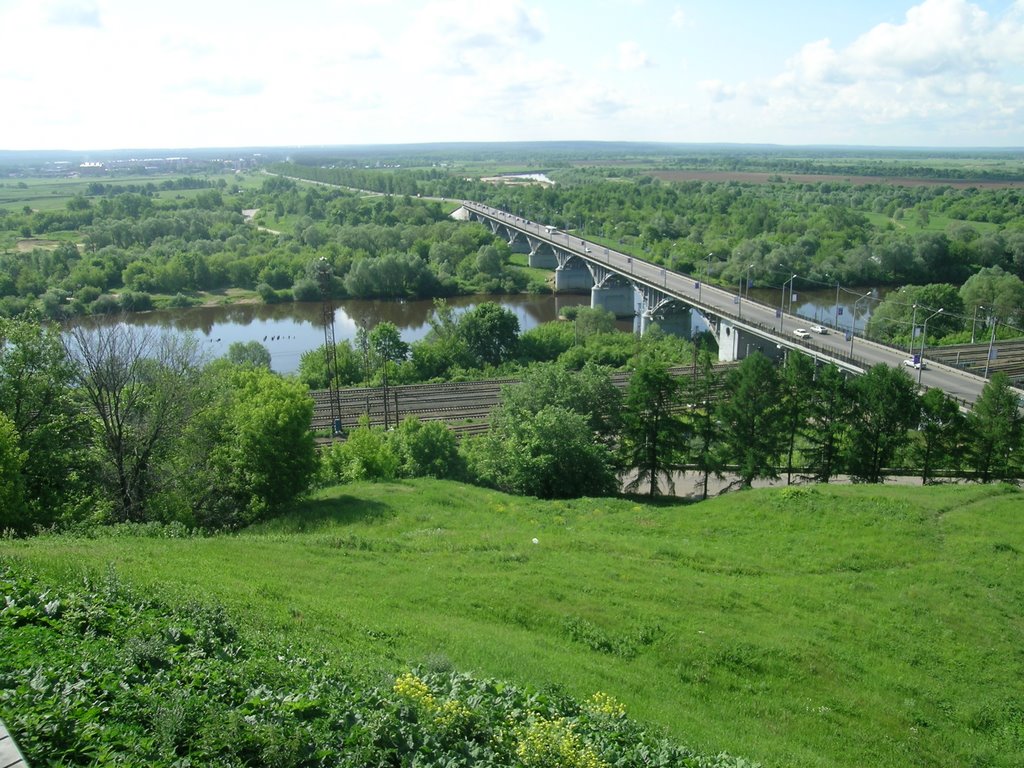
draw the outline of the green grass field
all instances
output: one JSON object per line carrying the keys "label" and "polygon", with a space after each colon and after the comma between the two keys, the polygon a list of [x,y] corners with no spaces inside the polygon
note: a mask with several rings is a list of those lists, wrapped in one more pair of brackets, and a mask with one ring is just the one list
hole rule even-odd
{"label": "green grass field", "polygon": [[[34,210],[48,210],[63,209],[69,200],[76,195],[85,195],[90,184],[94,182],[115,186],[142,186],[152,183],[158,187],[164,181],[189,175],[177,173],[130,176],[106,176],[62,179],[42,178],[29,178],[0,182],[0,207],[9,210],[20,210],[27,205]],[[195,174],[201,178],[223,178],[232,184],[237,183],[243,187],[255,187],[262,183],[262,178],[251,174],[235,176],[230,174],[212,176],[205,174]],[[155,193],[157,199],[191,198],[204,189],[189,190],[160,190]]]}
{"label": "green grass field", "polygon": [[929,232],[947,233],[952,225],[965,225],[969,226],[979,233],[993,233],[999,230],[999,225],[994,223],[969,221],[937,215],[930,215],[927,223],[921,223],[915,213],[911,211],[900,220],[895,220],[883,213],[864,212],[865,217],[878,229],[884,229],[891,224],[896,228],[910,233]]}
{"label": "green grass field", "polygon": [[663,726],[680,741],[711,754],[722,750],[776,766],[1007,766],[1024,764],[1024,649],[1023,495],[1009,486],[886,487],[829,486],[747,491],[698,504],[649,505],[619,498],[538,502],[442,481],[342,486],[322,491],[289,516],[238,534],[191,540],[111,536],[0,541],[0,555],[13,556],[52,578],[113,567],[122,578],[176,599],[220,600],[262,642],[319,650],[362,673],[397,672],[410,664],[443,662],[463,671],[535,685],[557,684],[581,698],[603,690],[624,702],[631,717]]}

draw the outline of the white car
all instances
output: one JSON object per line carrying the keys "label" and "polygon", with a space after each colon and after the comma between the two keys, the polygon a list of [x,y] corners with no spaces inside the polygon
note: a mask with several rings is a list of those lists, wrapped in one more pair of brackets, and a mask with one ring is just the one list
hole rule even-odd
{"label": "white car", "polygon": [[922,369],[926,368],[924,361],[918,358],[908,358],[903,361],[904,366],[909,367],[916,369]]}
{"label": "white car", "polygon": [[794,335],[802,339],[809,338],[811,334],[807,329],[802,328],[798,328],[793,331]]}
{"label": "white car", "polygon": [[813,325],[810,327],[810,331],[822,335],[828,334],[828,329],[821,325]]}

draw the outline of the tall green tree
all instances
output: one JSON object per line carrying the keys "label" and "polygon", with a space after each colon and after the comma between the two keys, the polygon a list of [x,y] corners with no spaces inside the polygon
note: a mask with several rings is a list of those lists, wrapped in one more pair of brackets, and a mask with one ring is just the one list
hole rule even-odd
{"label": "tall green tree", "polygon": [[73,518],[84,512],[91,502],[93,467],[88,451],[89,425],[82,411],[73,400],[71,390],[74,371],[62,345],[60,331],[56,326],[42,324],[32,317],[0,318],[0,410],[10,421],[17,436],[16,453],[22,457],[18,464],[24,496],[23,525],[15,526],[19,532],[27,532],[33,526],[47,527],[65,518]]}
{"label": "tall green tree", "polygon": [[205,373],[203,387],[206,405],[187,426],[185,443],[176,456],[185,477],[180,484],[179,512],[188,522],[212,529],[236,528],[279,513],[307,489],[317,467],[315,448],[309,426],[313,412],[313,402],[306,387],[297,381],[283,378],[262,367],[214,366]]}
{"label": "tall green tree", "polygon": [[[916,324],[920,334],[925,318],[941,308],[943,312],[929,319],[927,331],[930,338],[935,339],[964,329],[964,302],[956,285],[937,283],[920,286],[904,286],[900,290],[891,292],[872,312],[867,328],[867,335],[873,339],[910,346],[912,324]],[[915,344],[920,345],[919,336]]]}
{"label": "tall green tree", "polygon": [[810,412],[811,396],[815,375],[815,363],[807,356],[793,351],[788,354],[780,376],[780,392],[785,434],[786,468],[787,485],[792,483],[793,461],[798,437],[803,430]]}
{"label": "tall green tree", "polygon": [[503,387],[501,398],[503,407],[510,412],[520,412],[524,419],[534,415],[547,406],[558,406],[582,415],[586,418],[589,432],[609,445],[618,432],[622,416],[622,393],[612,382],[610,370],[593,364],[587,364],[579,371],[572,370],[556,363],[535,365],[526,371],[519,382]]}
{"label": "tall green tree", "polygon": [[969,461],[980,482],[1009,479],[1020,475],[1022,459],[1022,423],[1017,396],[1010,387],[1009,379],[1004,372],[996,372],[986,384],[968,416],[968,431]]}
{"label": "tall green tree", "polygon": [[237,365],[246,365],[271,369],[271,355],[268,349],[261,343],[257,341],[242,342],[236,341],[229,345],[227,357],[230,362]]}
{"label": "tall green tree", "polygon": [[403,419],[398,428],[389,434],[395,451],[400,460],[399,474],[408,477],[425,477],[462,479],[465,469],[465,462],[458,449],[458,443],[454,433],[445,423],[437,421],[422,422],[416,417],[411,415]]}
{"label": "tall green tree", "polygon": [[714,371],[711,351],[705,346],[698,346],[694,351],[694,364],[687,391],[685,395],[687,408],[686,418],[691,436],[688,461],[699,475],[701,480],[701,499],[707,499],[710,476],[722,477],[724,463],[720,444],[722,435],[718,420],[715,399],[721,387],[721,376]]}
{"label": "tall green tree", "polygon": [[674,490],[673,474],[688,443],[688,425],[680,417],[679,412],[682,402],[680,381],[672,375],[666,363],[649,359],[642,359],[631,373],[624,400],[620,438],[620,461],[624,467],[636,471],[626,488],[634,492],[646,484],[649,496],[653,497],[659,493],[659,480],[663,478],[668,490]]}
{"label": "tall green tree", "polygon": [[904,371],[881,364],[872,367],[863,375],[853,380],[851,387],[853,406],[845,457],[847,467],[855,479],[862,482],[878,483],[884,481],[884,470],[892,465],[897,453],[909,441],[908,431],[918,423],[919,406],[914,383]]}
{"label": "tall green tree", "polygon": [[805,465],[816,481],[826,483],[836,474],[842,470],[842,454],[844,437],[847,431],[852,407],[848,382],[845,375],[833,364],[819,368],[809,395],[807,417],[803,430]]}
{"label": "tall green tree", "polygon": [[960,289],[960,295],[969,314],[973,315],[976,309],[984,308],[983,316],[1005,322],[1012,322],[1020,318],[1024,310],[1024,282],[1016,275],[1006,272],[998,265],[982,269],[967,280]]}
{"label": "tall green tree", "polygon": [[965,421],[956,402],[940,389],[930,389],[920,397],[920,419],[912,448],[912,456],[921,473],[922,484],[928,484],[934,477],[935,469],[939,467],[949,467],[955,463],[960,453],[959,449],[964,435]]}
{"label": "tall green tree", "polygon": [[95,446],[99,456],[99,478],[113,506],[113,519],[118,522],[147,520],[150,512],[148,505],[152,497],[173,481],[172,460],[185,426],[203,402],[199,385],[201,356],[196,339],[118,324],[98,327],[75,326],[65,334],[67,354],[74,364],[76,389],[95,424]]}
{"label": "tall green tree", "polygon": [[468,311],[459,319],[458,334],[464,342],[470,357],[479,368],[488,365],[497,366],[513,357],[516,351],[520,328],[518,316],[494,303],[486,302]]}
{"label": "tall green tree", "polygon": [[718,407],[718,416],[721,421],[724,455],[729,463],[735,464],[741,487],[749,488],[755,478],[777,478],[779,460],[785,445],[785,412],[782,406],[778,371],[769,359],[758,351],[743,360],[740,366],[727,376],[725,386],[725,398]]}
{"label": "tall green tree", "polygon": [[4,413],[0,412],[0,534],[11,532],[25,532],[31,529],[33,521],[26,513],[25,484],[21,471],[27,455],[19,448],[19,436],[15,425]]}

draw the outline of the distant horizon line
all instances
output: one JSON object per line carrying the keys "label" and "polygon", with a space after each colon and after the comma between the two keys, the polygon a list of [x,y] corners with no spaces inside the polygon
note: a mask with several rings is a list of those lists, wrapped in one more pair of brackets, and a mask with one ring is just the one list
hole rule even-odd
{"label": "distant horizon line", "polygon": [[86,148],[81,149],[67,148],[0,149],[0,156],[35,156],[65,154],[103,154],[185,152],[270,151],[278,153],[334,150],[357,151],[388,151],[436,149],[449,149],[461,147],[479,148],[580,147],[609,148],[618,146],[687,149],[725,150],[732,149],[789,150],[832,150],[890,152],[894,151],[944,153],[969,152],[1024,153],[1024,145],[927,145],[811,143],[791,144],[767,142],[696,142],[637,140],[553,140],[460,141],[369,143],[253,144],[191,146],[151,145],[132,147]]}

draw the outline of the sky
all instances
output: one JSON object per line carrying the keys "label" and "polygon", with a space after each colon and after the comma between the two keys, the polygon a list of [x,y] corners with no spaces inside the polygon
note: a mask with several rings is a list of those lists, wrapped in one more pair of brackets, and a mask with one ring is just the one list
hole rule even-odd
{"label": "sky", "polygon": [[578,140],[952,147],[1024,147],[1024,0],[772,0],[289,0],[0,0],[0,150],[293,146],[441,142]]}

